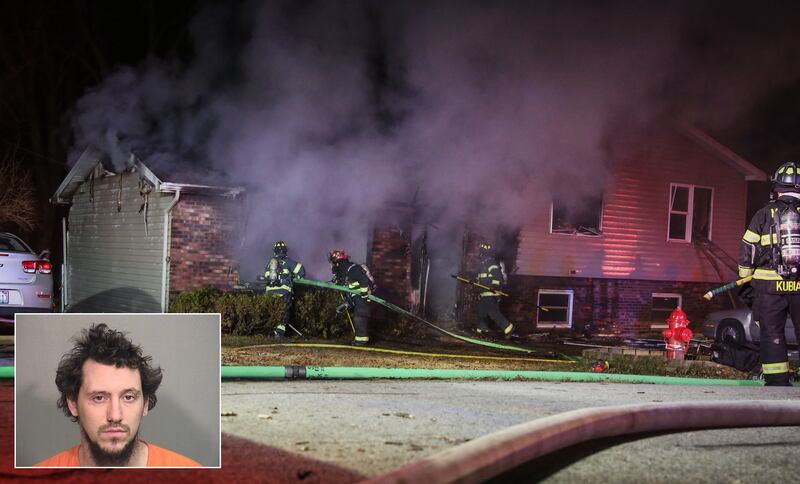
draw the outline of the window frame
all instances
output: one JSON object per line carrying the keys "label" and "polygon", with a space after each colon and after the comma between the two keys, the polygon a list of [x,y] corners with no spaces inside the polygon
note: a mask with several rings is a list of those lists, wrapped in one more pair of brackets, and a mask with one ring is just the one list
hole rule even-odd
{"label": "window frame", "polygon": [[682,307],[682,294],[676,293],[651,293],[650,310],[651,310],[650,319],[650,329],[664,329],[669,327],[665,320],[659,321],[655,321],[653,315],[653,298],[677,298],[678,302],[677,307]]}
{"label": "window frame", "polygon": [[555,201],[551,199],[549,215],[549,233],[553,235],[564,236],[603,237],[603,218],[605,202],[605,194],[600,196],[600,210],[598,216],[598,224],[597,229],[599,233],[595,234],[591,233],[586,233],[579,231],[577,227],[574,228],[574,232],[555,232],[553,227],[554,219],[554,211]]}
{"label": "window frame", "polygon": [[[709,186],[679,183],[671,182],[669,187],[666,233],[666,238],[667,242],[685,243],[691,243],[694,237],[693,230],[694,205],[695,195],[695,188],[706,189],[710,191],[709,219],[708,240],[713,240],[712,236],[714,205],[714,188]],[[673,188],[688,188],[688,195],[685,228],[685,235],[683,239],[674,238],[670,238],[671,216],[673,213],[680,214],[684,214],[684,212],[678,211],[673,211]]]}
{"label": "window frame", "polygon": [[566,295],[568,296],[567,315],[567,319],[566,323],[540,322],[539,317],[542,309],[537,308],[536,315],[536,328],[561,328],[568,329],[572,328],[573,319],[574,297],[574,289],[538,289],[536,296],[537,305],[541,304],[541,294],[555,294]]}

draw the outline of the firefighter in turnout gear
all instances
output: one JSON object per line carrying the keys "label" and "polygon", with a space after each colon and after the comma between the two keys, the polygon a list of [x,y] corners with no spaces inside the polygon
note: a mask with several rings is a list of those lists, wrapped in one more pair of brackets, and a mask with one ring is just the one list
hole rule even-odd
{"label": "firefighter in turnout gear", "polygon": [[305,278],[305,269],[302,264],[288,257],[288,248],[285,242],[279,241],[274,244],[273,251],[273,256],[265,269],[264,278],[267,282],[266,293],[269,295],[282,298],[286,303],[286,308],[281,322],[276,327],[274,333],[277,338],[284,338],[286,334],[286,327],[289,321],[293,297],[293,282],[295,278]]}
{"label": "firefighter in turnout gear", "polygon": [[[488,333],[490,320],[494,322],[505,338],[516,337],[514,326],[501,312],[499,306],[500,296],[491,291],[481,290],[478,309],[478,333]],[[505,271],[503,264],[497,261],[492,245],[482,242],[479,246],[480,268],[476,278],[477,283],[499,290],[503,289],[507,282]]]}
{"label": "firefighter in turnout gear", "polygon": [[760,320],[760,356],[765,383],[769,386],[790,386],[789,367],[785,334],[786,316],[791,315],[793,321],[800,321],[800,163],[788,162],[780,166],[771,179],[773,195],[769,202],[755,213],[742,239],[739,260],[739,277],[753,276],[751,283],[755,292],[754,313],[758,313]]}
{"label": "firefighter in turnout gear", "polygon": [[355,291],[356,294],[350,293],[346,295],[342,304],[337,308],[337,312],[354,309],[355,317],[355,336],[353,344],[361,346],[369,344],[369,308],[367,296],[374,291],[374,282],[366,267],[350,261],[346,252],[342,250],[331,250],[328,255],[334,283]]}

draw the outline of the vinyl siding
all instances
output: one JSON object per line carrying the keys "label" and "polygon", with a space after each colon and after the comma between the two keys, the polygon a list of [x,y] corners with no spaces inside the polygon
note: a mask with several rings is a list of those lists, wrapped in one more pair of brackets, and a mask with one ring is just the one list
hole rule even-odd
{"label": "vinyl siding", "polygon": [[93,183],[94,200],[90,201],[90,182],[85,182],[74,196],[68,220],[66,279],[68,311],[93,312],[162,312],[162,276],[164,268],[164,212],[172,200],[172,196],[151,192],[148,197],[146,229],[144,213],[139,212],[144,200],[139,191],[139,175],[135,172],[95,179]]}
{"label": "vinyl siding", "polygon": [[613,174],[604,194],[602,216],[602,235],[597,237],[556,234],[550,234],[550,206],[536,207],[534,214],[520,232],[517,266],[521,275],[633,279],[671,281],[718,282],[736,277],[734,272],[724,269],[722,278],[693,243],[667,241],[670,183],[686,184],[713,188],[711,234],[711,240],[735,259],[738,252],[738,245],[746,224],[745,218],[747,187],[744,176],[726,162],[678,132],[666,130],[661,133],[650,133],[647,138],[628,137],[615,145],[611,167]]}

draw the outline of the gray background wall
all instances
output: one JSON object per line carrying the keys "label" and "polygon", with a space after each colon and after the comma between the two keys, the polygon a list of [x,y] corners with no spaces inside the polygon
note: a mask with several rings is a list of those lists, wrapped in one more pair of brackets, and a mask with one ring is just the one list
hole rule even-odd
{"label": "gray background wall", "polygon": [[158,403],[141,421],[140,438],[187,456],[206,466],[220,466],[220,315],[208,314],[43,314],[38,315],[17,315],[15,337],[15,404],[16,466],[29,466],[79,443],[80,437],[78,424],[73,422],[55,406],[59,393],[55,384],[55,373],[61,356],[73,347],[72,338],[93,323],[106,323],[113,329],[125,332],[132,341],[142,347],[144,354],[152,356],[152,364],[163,368],[163,381],[157,393]]}

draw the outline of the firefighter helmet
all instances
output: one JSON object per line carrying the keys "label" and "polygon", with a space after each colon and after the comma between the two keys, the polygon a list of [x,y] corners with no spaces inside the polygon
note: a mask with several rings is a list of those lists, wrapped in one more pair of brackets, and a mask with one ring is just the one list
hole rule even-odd
{"label": "firefighter helmet", "polygon": [[328,260],[332,263],[336,263],[340,261],[346,260],[350,259],[349,258],[348,254],[343,250],[334,249],[329,252]]}
{"label": "firefighter helmet", "polygon": [[485,243],[479,243],[479,254],[482,256],[490,256],[494,254],[493,246],[491,244],[483,242]]}
{"label": "firefighter helmet", "polygon": [[800,189],[800,164],[791,161],[782,164],[771,178],[772,186],[772,190],[787,189]]}
{"label": "firefighter helmet", "polygon": [[279,257],[284,257],[286,256],[288,252],[288,248],[286,243],[282,241],[277,241],[274,245],[273,250],[274,254]]}

